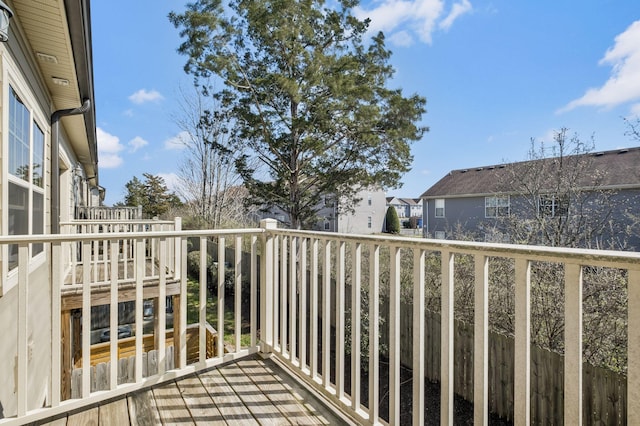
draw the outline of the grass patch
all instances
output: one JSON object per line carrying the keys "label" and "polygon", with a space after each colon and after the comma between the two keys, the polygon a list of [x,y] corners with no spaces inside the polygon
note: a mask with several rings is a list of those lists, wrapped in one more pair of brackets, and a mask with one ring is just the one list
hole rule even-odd
{"label": "grass patch", "polygon": [[[187,282],[187,324],[195,324],[199,322],[199,295],[200,285],[198,281],[189,278]],[[235,345],[235,324],[234,301],[234,297],[226,297],[225,303],[224,322],[224,340],[226,344]],[[218,298],[214,296],[207,290],[206,305],[206,321],[217,330],[220,328],[218,324]],[[250,325],[248,315],[248,308],[243,306],[241,316],[241,347],[248,347],[251,341],[250,330]]]}

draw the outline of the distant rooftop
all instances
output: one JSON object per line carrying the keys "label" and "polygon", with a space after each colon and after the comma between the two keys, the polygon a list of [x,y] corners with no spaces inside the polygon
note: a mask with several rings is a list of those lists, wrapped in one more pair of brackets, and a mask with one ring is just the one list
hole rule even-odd
{"label": "distant rooftop", "polygon": [[[524,174],[517,169],[526,170],[536,163],[544,163],[550,172],[557,166],[558,157],[544,159],[484,166],[453,170],[422,194],[421,198],[445,197],[505,193],[509,192],[508,183],[511,178]],[[579,177],[579,186],[586,188],[596,184],[600,187],[613,188],[640,188],[640,147],[635,147],[606,151],[598,151],[587,154],[565,157],[565,161],[582,161],[589,162],[586,168],[590,171]]]}

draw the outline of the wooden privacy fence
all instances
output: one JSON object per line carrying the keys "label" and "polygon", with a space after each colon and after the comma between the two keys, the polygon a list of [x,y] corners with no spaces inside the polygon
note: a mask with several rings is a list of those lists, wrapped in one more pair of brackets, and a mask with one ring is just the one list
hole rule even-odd
{"label": "wooden privacy fence", "polygon": [[[109,375],[110,369],[110,342],[99,343],[91,346],[91,365],[90,372],[91,392],[110,389],[110,379]],[[118,384],[135,382],[135,337],[118,339]],[[158,373],[158,356],[157,349],[154,349],[155,339],[153,334],[143,335],[142,372],[142,377],[148,377]],[[191,324],[186,328],[187,336],[187,365],[199,361],[199,324]],[[206,330],[206,357],[213,357],[217,352],[218,336],[216,330],[208,322],[205,326]],[[166,330],[165,372],[175,368],[173,330]],[[74,368],[71,375],[71,398],[80,398],[82,386],[82,368]],[[79,359],[76,366],[80,365]]]}
{"label": "wooden privacy fence", "polygon": [[[595,367],[587,363],[583,363],[583,418],[588,424],[609,425],[625,425],[627,416],[627,382],[625,376],[603,368]],[[532,345],[531,350],[531,424],[563,424],[563,404],[564,356]],[[503,418],[513,421],[514,389],[514,354],[515,344],[513,338],[489,331],[489,410]],[[454,387],[456,394],[473,403],[473,325],[455,319],[454,330]],[[440,314],[432,311],[425,311],[425,377],[432,381],[440,381],[441,325]],[[400,363],[410,369],[412,365],[413,337],[412,304],[402,304],[400,318]],[[388,327],[380,327],[380,343],[385,345],[389,343]],[[383,302],[380,306],[380,317],[388,318],[388,304]]]}

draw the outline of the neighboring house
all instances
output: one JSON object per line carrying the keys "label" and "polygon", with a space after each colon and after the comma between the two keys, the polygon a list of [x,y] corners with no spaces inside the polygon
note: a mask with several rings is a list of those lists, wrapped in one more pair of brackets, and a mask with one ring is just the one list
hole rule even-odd
{"label": "neighboring house", "polygon": [[[510,242],[510,236],[502,225],[510,221],[521,221],[539,217],[559,218],[574,217],[578,208],[586,216],[584,220],[601,221],[603,231],[584,244],[593,247],[611,248],[609,242],[616,241],[615,248],[640,247],[637,234],[629,231],[637,222],[640,197],[640,147],[564,157],[565,165],[571,164],[577,175],[573,177],[575,186],[583,196],[579,203],[570,194],[558,195],[554,185],[554,173],[558,170],[559,158],[553,158],[456,170],[450,172],[422,194],[423,206],[424,236],[428,238],[445,239],[456,239],[456,233],[476,240]],[[532,203],[531,194],[524,196],[522,190],[523,186],[517,177],[527,174],[540,188]],[[607,195],[608,206],[590,206],[588,197],[597,193]],[[606,212],[607,217],[595,217],[598,212]],[[530,170],[537,170],[535,177]]]}
{"label": "neighboring house", "polygon": [[[99,201],[102,192],[98,185],[97,158],[89,0],[33,1],[5,1],[14,13],[9,21],[8,40],[0,44],[0,93],[0,136],[3,140],[0,155],[0,235],[17,235],[59,233],[60,223],[73,219],[76,207]],[[50,368],[51,331],[50,326],[51,310],[48,250],[41,244],[33,244],[28,248],[30,283],[26,291],[30,302],[28,318],[29,324],[39,324],[28,331],[29,365],[28,409],[37,408],[50,399],[48,383]],[[13,364],[18,337],[12,325],[18,317],[18,246],[3,246],[0,255],[0,321],[8,331],[0,335],[0,360]],[[13,367],[3,370],[0,379],[0,416],[15,415],[16,407]]]}
{"label": "neighboring house", "polygon": [[[318,220],[313,230],[344,233],[365,234],[380,233],[383,229],[386,210],[386,201],[385,192],[380,189],[365,189],[358,192],[355,196],[361,200],[354,206],[352,211],[345,211],[341,208],[339,198],[336,203],[336,197],[332,195],[324,196],[318,206]],[[289,222],[287,214],[279,209],[274,208],[262,214],[262,218],[273,218],[286,227]]]}
{"label": "neighboring house", "polygon": [[419,229],[422,225],[423,208],[421,198],[410,198],[386,197],[387,207],[393,207],[395,208],[402,227],[407,228],[411,227],[411,218],[419,218],[414,220],[415,224]]}

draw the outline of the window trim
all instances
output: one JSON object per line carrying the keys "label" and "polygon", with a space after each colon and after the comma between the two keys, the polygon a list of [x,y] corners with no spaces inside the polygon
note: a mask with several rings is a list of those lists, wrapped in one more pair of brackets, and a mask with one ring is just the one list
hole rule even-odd
{"label": "window trim", "polygon": [[[445,216],[445,201],[444,197],[439,199],[435,199],[434,202],[434,217],[439,218],[444,218]],[[439,208],[441,211],[440,215],[439,213]],[[440,208],[439,204],[441,204]]]}
{"label": "window trim", "polygon": [[[9,190],[13,186],[27,191],[27,235],[35,235],[34,230],[43,235],[46,231],[47,207],[48,200],[46,188],[48,183],[47,151],[50,134],[49,126],[43,124],[42,113],[37,107],[38,103],[32,93],[24,88],[21,82],[11,76],[6,68],[4,73],[6,82],[3,86],[6,94],[3,98],[6,112],[2,114],[2,119],[6,129],[3,145],[7,147],[3,152],[5,174],[3,175],[5,182],[7,182],[5,194],[1,202],[7,213],[3,217],[6,221],[7,235],[16,235],[9,233]],[[9,158],[10,145],[9,140],[11,136],[10,128],[13,97],[24,107],[28,116],[28,159],[29,171],[26,179],[10,172]],[[37,244],[29,244],[30,256],[30,271],[37,258],[44,258],[44,247],[41,243]],[[36,196],[41,197],[42,203],[41,219],[42,223],[38,226],[34,220],[34,203]],[[8,278],[17,273],[17,265],[13,265],[7,260],[3,269],[5,274]],[[41,167],[39,181],[35,181],[34,167],[36,160]],[[6,246],[2,253],[4,258],[9,260],[10,247]],[[7,291],[13,286],[9,284],[4,288],[0,288],[0,293]],[[36,143],[36,130],[41,134],[41,142]],[[36,144],[43,151],[35,155]],[[39,265],[40,261],[35,262]]]}
{"label": "window trim", "polygon": [[[568,217],[569,209],[570,202],[568,194],[561,196],[557,194],[540,194],[537,199],[537,213],[538,217],[547,217],[551,218],[562,217]],[[543,199],[548,202],[544,204],[545,208],[543,210]],[[546,207],[550,207],[550,214],[548,213]]]}
{"label": "window trim", "polygon": [[[493,218],[510,217],[510,195],[495,195],[493,196],[485,196],[485,218]],[[506,214],[500,214],[500,209],[504,209],[506,206]],[[495,209],[495,214],[493,215],[489,214],[489,209]],[[500,205],[500,201],[503,201],[506,200],[506,205]],[[492,200],[496,203],[493,205],[489,205]]]}

